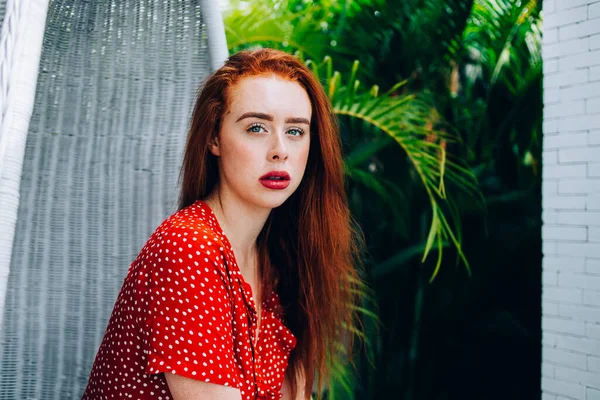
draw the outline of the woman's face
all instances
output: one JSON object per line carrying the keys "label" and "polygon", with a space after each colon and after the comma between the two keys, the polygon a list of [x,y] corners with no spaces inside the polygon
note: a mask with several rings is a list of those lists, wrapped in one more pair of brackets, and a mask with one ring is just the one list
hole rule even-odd
{"label": "woman's face", "polygon": [[219,159],[219,190],[222,195],[255,206],[266,208],[274,208],[280,206],[298,187],[305,171],[310,147],[310,122],[312,113],[310,100],[305,90],[300,84],[274,76],[244,78],[228,90],[228,107],[223,118],[219,135],[210,145],[210,151]]}

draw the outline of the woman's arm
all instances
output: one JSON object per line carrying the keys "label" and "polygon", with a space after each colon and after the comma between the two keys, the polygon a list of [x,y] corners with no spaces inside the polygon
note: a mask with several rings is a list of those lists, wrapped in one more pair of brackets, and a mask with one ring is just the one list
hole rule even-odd
{"label": "woman's arm", "polygon": [[[281,391],[283,396],[282,396],[281,400],[292,400],[291,388],[290,386],[288,373],[286,371],[284,378]],[[304,400],[300,392],[301,391],[303,392],[303,390],[300,390],[303,386],[304,382],[297,382],[298,394],[295,399]]]}
{"label": "woman's arm", "polygon": [[241,400],[241,395],[239,389],[218,384],[209,383],[166,372],[165,376],[168,386],[174,400],[206,400],[210,399],[229,400]]}
{"label": "woman's arm", "polygon": [[[305,400],[304,393],[305,382],[305,378],[303,374],[299,374],[296,382],[297,390],[297,394],[295,398],[292,397],[291,389],[289,379],[288,372],[286,372],[283,383],[281,393],[282,391],[283,396],[280,400]],[[312,400],[312,395],[311,398]]]}

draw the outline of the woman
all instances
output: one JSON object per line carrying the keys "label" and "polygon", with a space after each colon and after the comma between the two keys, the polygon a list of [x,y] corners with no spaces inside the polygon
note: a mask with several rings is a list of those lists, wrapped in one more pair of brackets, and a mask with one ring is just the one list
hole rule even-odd
{"label": "woman", "polygon": [[203,85],[194,108],[183,163],[179,210],[157,228],[129,269],[93,366],[84,398],[195,399],[309,399],[317,375],[319,389],[328,375],[328,365],[340,342],[352,348],[347,332],[355,323],[353,307],[358,279],[353,267],[357,248],[345,195],[340,141],[335,117],[322,87],[307,67],[288,54],[270,48],[233,54]]}

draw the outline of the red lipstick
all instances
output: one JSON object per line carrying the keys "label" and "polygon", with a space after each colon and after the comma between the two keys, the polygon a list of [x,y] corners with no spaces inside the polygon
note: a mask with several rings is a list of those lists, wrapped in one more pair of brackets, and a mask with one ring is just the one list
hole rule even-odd
{"label": "red lipstick", "polygon": [[264,175],[259,178],[260,183],[265,187],[269,189],[280,190],[284,189],[288,187],[290,183],[290,177],[288,173],[284,171],[271,171]]}

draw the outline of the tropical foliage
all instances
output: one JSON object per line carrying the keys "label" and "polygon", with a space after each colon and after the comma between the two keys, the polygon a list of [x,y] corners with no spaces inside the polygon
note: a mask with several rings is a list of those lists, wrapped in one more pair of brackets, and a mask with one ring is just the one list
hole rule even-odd
{"label": "tropical foliage", "polygon": [[541,82],[541,1],[504,0],[233,0],[224,18],[230,52],[258,46],[277,47],[300,56],[320,78],[331,99],[342,129],[349,198],[353,213],[365,233],[368,249],[365,276],[372,293],[361,306],[367,350],[358,349],[355,369],[339,361],[333,366],[334,378],[327,392],[328,398],[473,399],[529,399],[539,395],[540,236]]}

